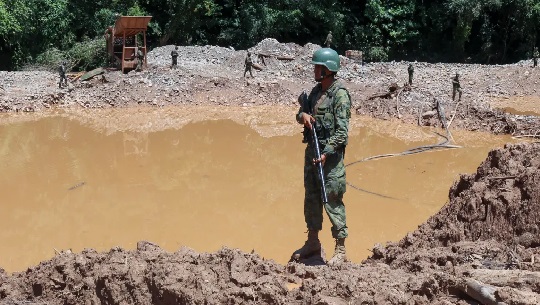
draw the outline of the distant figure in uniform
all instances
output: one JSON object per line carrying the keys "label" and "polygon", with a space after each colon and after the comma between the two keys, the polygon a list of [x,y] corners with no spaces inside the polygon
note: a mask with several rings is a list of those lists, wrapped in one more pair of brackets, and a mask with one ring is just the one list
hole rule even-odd
{"label": "distant figure in uniform", "polygon": [[540,55],[538,49],[538,47],[535,47],[533,53],[533,67],[536,67],[538,62],[538,58]]}
{"label": "distant figure in uniform", "polygon": [[325,43],[327,48],[330,48],[332,43],[333,43],[333,38],[332,33],[330,30],[329,32],[324,43],[324,45]]}
{"label": "distant figure in uniform", "polygon": [[136,56],[137,62],[136,71],[141,71],[142,69],[143,62],[144,58],[144,55],[142,51],[139,47],[136,47]]}
{"label": "distant figure in uniform", "polygon": [[60,65],[58,69],[59,73],[60,80],[59,81],[59,88],[62,88],[62,85],[67,85],[66,68],[66,63],[64,60]]}
{"label": "distant figure in uniform", "polygon": [[178,52],[178,46],[175,46],[175,49],[171,51],[172,64],[171,68],[173,68],[173,69],[177,67],[177,59],[179,55]]}
{"label": "distant figure in uniform", "polygon": [[259,53],[258,56],[258,60],[265,66],[266,66],[265,59],[264,60],[264,55],[263,55]]}
{"label": "distant figure in uniform", "polygon": [[252,67],[253,63],[251,58],[251,54],[248,50],[247,56],[245,60],[245,65],[244,78],[246,75],[246,73],[248,70],[252,78],[253,76],[252,71]]}
{"label": "distant figure in uniform", "polygon": [[453,101],[455,99],[456,91],[459,92],[459,96],[458,101],[461,99],[462,93],[459,77],[460,77],[460,73],[458,72],[457,71],[455,77],[452,78],[453,92],[452,97]]}
{"label": "distant figure in uniform", "polygon": [[412,85],[413,79],[414,70],[414,66],[410,63],[407,70],[408,71],[409,81],[409,85]]}

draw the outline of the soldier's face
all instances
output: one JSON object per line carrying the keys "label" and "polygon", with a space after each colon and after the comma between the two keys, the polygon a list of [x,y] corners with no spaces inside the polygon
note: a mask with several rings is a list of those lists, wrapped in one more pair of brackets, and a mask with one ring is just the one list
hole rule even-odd
{"label": "soldier's face", "polygon": [[314,65],[314,77],[315,81],[319,82],[320,81],[324,78],[325,75],[328,75],[328,71],[326,67],[321,65]]}

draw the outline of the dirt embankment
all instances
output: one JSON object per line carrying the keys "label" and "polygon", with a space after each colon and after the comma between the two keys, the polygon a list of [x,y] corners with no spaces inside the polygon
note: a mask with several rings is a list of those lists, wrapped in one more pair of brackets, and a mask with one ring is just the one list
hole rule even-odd
{"label": "dirt embankment", "polygon": [[540,143],[511,145],[491,152],[475,174],[462,176],[451,189],[449,203],[416,230],[398,242],[375,246],[372,256],[361,264],[346,263],[336,266],[309,266],[293,263],[283,266],[252,253],[244,253],[238,250],[224,248],[214,253],[198,253],[185,247],[174,253],[169,253],[148,242],[140,242],[136,250],[131,251],[115,248],[106,253],[86,250],[81,253],[62,252],[49,261],[44,262],[23,272],[9,275],[0,269],[0,304],[7,304],[427,304],[481,304],[473,299],[485,298],[483,304],[540,304],[540,244],[538,221],[540,212]]}
{"label": "dirt embankment", "polygon": [[[255,78],[243,78],[246,51],[212,46],[188,46],[179,48],[178,69],[170,69],[170,52],[174,46],[166,46],[153,49],[148,55],[148,68],[141,72],[131,72],[125,75],[117,71],[105,74],[104,78],[96,77],[89,81],[73,81],[67,89],[59,89],[57,84],[58,78],[54,73],[34,71],[14,72],[0,72],[0,112],[28,112],[70,107],[95,108],[144,106],[159,107],[173,105],[217,105],[222,106],[295,105],[300,91],[313,87],[311,55],[319,46],[311,44],[300,46],[293,43],[280,43],[273,39],[266,39],[250,49],[256,62],[263,66],[263,71],[254,71]],[[403,85],[407,80],[407,62],[371,63],[362,64],[341,56],[341,68],[338,75],[350,90],[356,113],[383,119],[396,118],[410,123],[428,126],[441,126],[440,115],[455,128],[487,131],[498,134],[535,135],[540,132],[540,106],[527,115],[506,113],[493,107],[513,109],[520,99],[540,100],[538,85],[540,81],[540,68],[531,68],[530,60],[515,64],[491,66],[481,65],[414,63],[415,71],[413,87],[404,89]],[[460,71],[463,96],[460,102],[452,101],[451,94],[452,87],[451,78]],[[385,98],[373,96],[387,93],[393,84],[397,85],[396,90]],[[265,54],[265,66],[256,54]],[[443,114],[437,113],[437,103],[442,106]]]}

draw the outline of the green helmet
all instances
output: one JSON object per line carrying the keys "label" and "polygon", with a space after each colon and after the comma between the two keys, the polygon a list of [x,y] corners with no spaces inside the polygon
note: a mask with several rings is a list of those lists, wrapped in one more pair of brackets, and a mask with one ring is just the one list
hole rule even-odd
{"label": "green helmet", "polygon": [[330,48],[320,48],[314,52],[311,63],[315,65],[321,65],[325,66],[329,70],[333,72],[337,72],[340,67],[340,59],[338,53],[334,50]]}

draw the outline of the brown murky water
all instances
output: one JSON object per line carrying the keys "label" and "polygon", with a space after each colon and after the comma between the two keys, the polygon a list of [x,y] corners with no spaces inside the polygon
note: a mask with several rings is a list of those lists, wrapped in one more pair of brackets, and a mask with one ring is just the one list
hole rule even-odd
{"label": "brown murky water", "polygon": [[[117,246],[132,249],[139,240],[149,240],[172,252],[183,245],[202,251],[214,251],[224,246],[255,252],[285,264],[291,253],[304,243],[303,190],[301,127],[294,122],[295,108],[198,108],[130,109],[83,112],[62,112],[46,115],[0,116],[0,266],[8,271],[20,271],[54,255],[55,250],[93,248],[104,250]],[[366,257],[374,244],[399,239],[433,214],[446,202],[449,188],[460,173],[474,172],[489,150],[512,141],[509,137],[497,137],[486,134],[455,132],[453,137],[462,148],[358,163],[348,167],[347,181],[368,192],[348,188],[345,198],[350,236],[347,242],[350,260],[359,262]],[[433,144],[441,139],[429,129],[353,116],[346,161],[351,162],[378,154],[399,152],[418,145]],[[325,228],[321,235],[323,244],[331,256],[333,247],[328,221],[325,217]]]}

